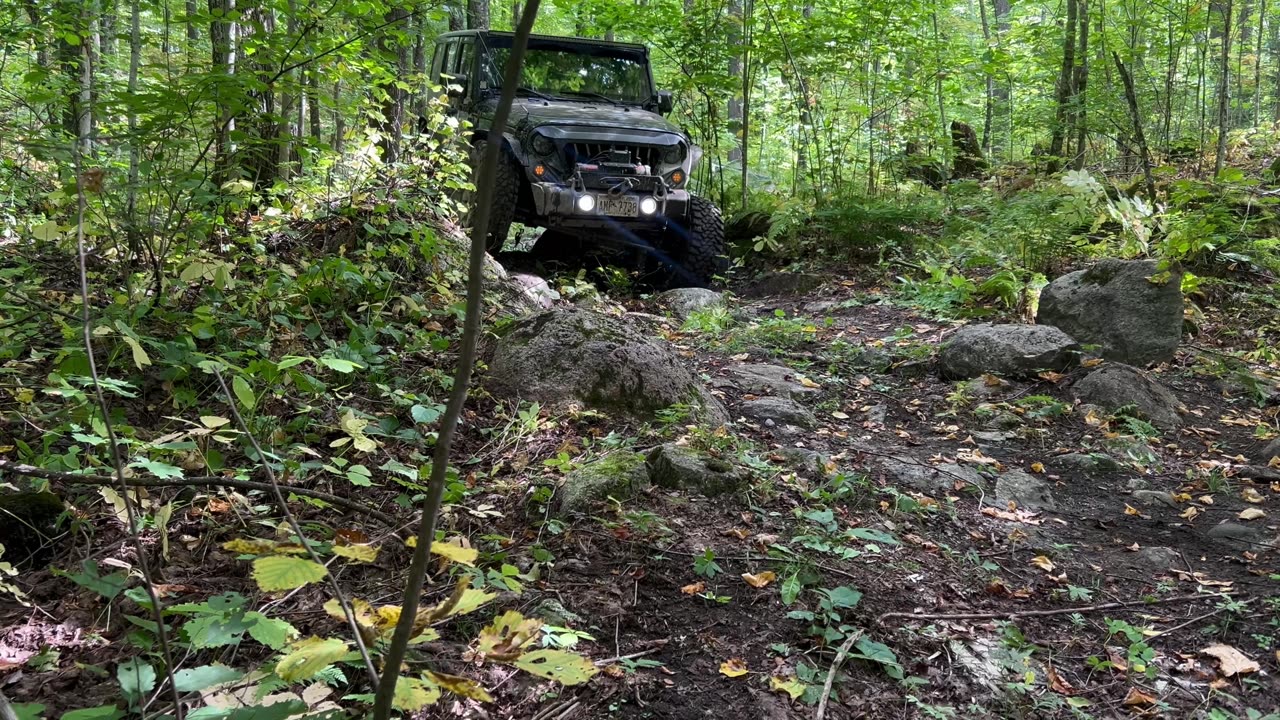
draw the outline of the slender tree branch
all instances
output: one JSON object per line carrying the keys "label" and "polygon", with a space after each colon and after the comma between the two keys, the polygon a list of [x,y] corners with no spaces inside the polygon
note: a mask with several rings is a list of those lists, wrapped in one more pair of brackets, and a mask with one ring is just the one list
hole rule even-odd
{"label": "slender tree branch", "polygon": [[421,515],[416,546],[409,569],[399,620],[384,656],[384,667],[372,714],[373,720],[387,720],[390,715],[396,685],[412,634],[429,564],[437,517],[440,510],[452,443],[458,420],[467,399],[480,329],[484,285],[483,263],[486,251],[487,230],[494,190],[494,179],[503,148],[503,136],[518,85],[528,38],[538,11],[540,0],[528,0],[515,34],[505,70],[502,92],[489,133],[476,184],[477,192],[470,247],[465,321],[454,383],[434,451],[427,499]]}
{"label": "slender tree branch", "polygon": [[815,720],[822,720],[825,716],[827,705],[835,677],[839,668],[843,663],[854,643],[862,637],[864,633],[860,630],[850,634],[839,648],[835,659],[828,672],[815,716]]}
{"label": "slender tree branch", "polygon": [[[278,505],[294,533],[312,561],[321,566],[324,564],[306,539],[296,517],[290,510],[282,492],[274,471],[266,460],[266,455],[237,408],[236,401],[221,372],[214,366],[213,372],[226,399],[232,416],[252,445],[270,482],[271,489]],[[339,586],[332,572],[325,574],[329,585],[340,605],[351,631],[358,650],[365,664],[371,685],[376,689],[378,684],[378,675],[362,635],[350,602]]]}
{"label": "slender tree branch", "polygon": [[[130,487],[167,487],[216,486],[246,490],[273,491],[272,484],[215,476],[200,476],[181,478],[125,478],[125,483]],[[0,460],[0,472],[9,472],[19,476],[32,477],[73,484],[94,485],[110,485],[118,482],[114,477],[53,471],[8,461]],[[301,496],[314,498],[356,513],[367,515],[391,527],[401,524],[401,520],[361,503],[322,491],[291,486],[287,486],[290,493]]]}
{"label": "slender tree branch", "polygon": [[941,614],[918,614],[906,612],[893,612],[880,615],[877,624],[884,624],[887,620],[896,618],[926,620],[985,620],[1002,619],[1013,620],[1025,617],[1040,617],[1095,612],[1107,610],[1196,601],[1210,599],[1222,596],[1205,594],[1199,594],[1125,602],[1114,602],[1083,606],[1043,610],[1021,610]]}

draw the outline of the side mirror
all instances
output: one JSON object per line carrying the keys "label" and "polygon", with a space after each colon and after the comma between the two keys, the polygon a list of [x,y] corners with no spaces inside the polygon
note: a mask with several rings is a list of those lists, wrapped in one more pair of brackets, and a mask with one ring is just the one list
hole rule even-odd
{"label": "side mirror", "polygon": [[451,98],[460,98],[465,96],[467,87],[469,83],[469,77],[465,74],[460,74],[446,79],[447,96]]}
{"label": "side mirror", "polygon": [[674,100],[671,91],[656,91],[658,113],[665,115],[671,112],[674,107]]}

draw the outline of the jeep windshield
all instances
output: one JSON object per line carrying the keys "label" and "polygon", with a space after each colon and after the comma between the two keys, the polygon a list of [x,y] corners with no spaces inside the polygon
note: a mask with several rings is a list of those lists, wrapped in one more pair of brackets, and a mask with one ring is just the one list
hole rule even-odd
{"label": "jeep windshield", "polygon": [[[582,100],[604,100],[611,103],[642,104],[650,101],[653,96],[647,59],[642,51],[622,46],[535,39],[531,39],[524,61],[519,89],[528,94],[549,99]],[[510,37],[491,36],[487,38],[488,62],[482,62],[483,89],[498,90],[502,85],[502,76],[510,50]]]}

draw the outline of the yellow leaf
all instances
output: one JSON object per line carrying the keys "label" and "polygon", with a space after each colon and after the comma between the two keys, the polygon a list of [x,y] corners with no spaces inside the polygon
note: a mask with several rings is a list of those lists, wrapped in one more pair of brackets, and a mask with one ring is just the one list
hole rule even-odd
{"label": "yellow leaf", "polygon": [[467,589],[463,594],[459,602],[449,611],[448,616],[450,617],[467,614],[476,610],[496,598],[497,594],[474,589]]}
{"label": "yellow leaf", "polygon": [[797,381],[804,387],[812,389],[816,389],[821,387],[819,384],[808,378],[804,376],[797,376]]}
{"label": "yellow leaf", "polygon": [[1095,367],[1103,363],[1103,359],[1099,358],[1090,358],[1081,362],[1081,366],[1086,368],[1090,368]]}
{"label": "yellow leaf", "polygon": [[392,704],[394,708],[402,711],[415,712],[438,701],[441,695],[440,689],[430,682],[424,679],[402,676],[397,678]]}
{"label": "yellow leaf", "polygon": [[1124,510],[1124,514],[1132,516],[1140,515],[1140,512],[1135,508],[1126,503]]}
{"label": "yellow leaf", "polygon": [[563,650],[540,649],[522,654],[512,663],[517,667],[536,676],[552,680],[567,686],[585,683],[599,671],[590,660],[575,653]]}
{"label": "yellow leaf", "polygon": [[734,678],[746,675],[749,671],[745,661],[738,658],[732,658],[721,663],[720,668],[720,673],[728,677]]}
{"label": "yellow leaf", "polygon": [[1246,520],[1252,520],[1259,519],[1266,516],[1266,512],[1259,508],[1250,507],[1243,510],[1238,515],[1239,519]]}
{"label": "yellow leaf", "polygon": [[831,416],[836,419],[843,420],[847,420],[851,417],[849,415],[841,411],[832,411]]}
{"label": "yellow leaf", "polygon": [[473,548],[465,548],[458,545],[447,542],[433,542],[431,548],[432,553],[446,558],[454,562],[470,567],[474,567],[475,562],[478,557],[478,551]]}
{"label": "yellow leaf", "polygon": [[1030,465],[1032,471],[1036,473],[1041,473],[1045,472],[1045,466],[1040,462],[1035,462]]}
{"label": "yellow leaf", "polygon": [[225,550],[240,554],[264,555],[273,554],[305,554],[306,549],[296,544],[282,544],[271,540],[256,538],[240,538],[226,542],[222,546]]}
{"label": "yellow leaf", "polygon": [[138,369],[141,369],[146,366],[151,365],[151,360],[148,355],[137,340],[127,335],[121,335],[124,342],[129,345],[132,355],[132,359]]}
{"label": "yellow leaf", "polygon": [[277,663],[275,671],[279,677],[287,682],[296,682],[310,679],[322,670],[348,654],[348,646],[344,641],[335,638],[325,639],[311,637],[293,644],[290,652]]}
{"label": "yellow leaf", "polygon": [[1242,499],[1249,503],[1256,504],[1263,503],[1265,499],[1255,488],[1249,487],[1245,487],[1242,493]]}
{"label": "yellow leaf", "polygon": [[1032,559],[1031,563],[1039,567],[1047,572],[1052,572],[1055,568],[1054,564],[1047,556],[1039,555]]}
{"label": "yellow leaf", "polygon": [[1180,517],[1184,519],[1193,519],[1199,515],[1201,510],[1194,506],[1190,506],[1180,514]]}
{"label": "yellow leaf", "polygon": [[214,429],[226,425],[231,421],[227,418],[216,416],[201,416],[200,419],[201,423],[208,429]]}
{"label": "yellow leaf", "polygon": [[427,671],[425,677],[442,689],[457,695],[483,702],[492,702],[492,698],[479,683],[468,678],[452,675]]}
{"label": "yellow leaf", "polygon": [[503,661],[511,661],[520,656],[520,650],[534,641],[544,623],[534,618],[525,618],[520,612],[508,611],[482,629],[477,639],[476,651],[480,655]]}
{"label": "yellow leaf", "polygon": [[379,550],[377,547],[369,544],[351,544],[349,545],[333,545],[332,550],[333,554],[338,556],[362,563],[372,563],[376,560]]}
{"label": "yellow leaf", "polygon": [[258,558],[254,561],[252,575],[259,588],[265,592],[295,589],[322,579],[329,573],[324,566],[308,559],[275,555]]}
{"label": "yellow leaf", "polygon": [[757,574],[743,573],[741,576],[745,582],[754,588],[763,588],[776,580],[776,574],[772,571],[767,570]]}
{"label": "yellow leaf", "polygon": [[794,677],[789,677],[771,676],[770,681],[770,687],[771,691],[785,693],[793,700],[799,699],[804,693],[808,686]]}

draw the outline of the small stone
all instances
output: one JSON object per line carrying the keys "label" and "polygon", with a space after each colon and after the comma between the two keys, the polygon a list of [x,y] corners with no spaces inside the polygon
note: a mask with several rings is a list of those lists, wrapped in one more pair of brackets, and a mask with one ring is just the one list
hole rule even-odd
{"label": "small stone", "polygon": [[789,399],[770,397],[765,397],[745,402],[740,410],[747,417],[767,423],[795,425],[804,428],[811,428],[816,426],[817,422],[813,414],[807,409],[793,400]]}
{"label": "small stone", "polygon": [[1178,427],[1183,423],[1179,413],[1180,403],[1170,391],[1145,372],[1133,367],[1116,363],[1108,363],[1075,384],[1071,392],[1080,402],[1099,406],[1111,411],[1134,407],[1155,426],[1166,430]]}
{"label": "small stone", "polygon": [[970,434],[976,441],[994,444],[1001,444],[1018,437],[1017,432],[1005,431],[977,431]]}
{"label": "small stone", "polygon": [[746,364],[728,368],[727,372],[732,378],[730,385],[736,386],[743,391],[763,395],[771,395],[777,397],[789,397],[796,400],[818,393],[818,389],[807,387],[799,382],[797,371],[785,366],[762,364]]}
{"label": "small stone", "polygon": [[957,484],[983,487],[985,483],[984,478],[973,468],[955,463],[947,463],[932,465],[925,461],[905,456],[899,456],[883,460],[881,464],[889,484],[905,487],[926,493],[950,493]]}
{"label": "small stone", "polygon": [[1056,510],[1057,505],[1051,493],[1051,484],[1047,481],[1033,476],[1019,470],[1013,470],[1000,475],[997,479],[995,487],[995,502],[1004,507],[1011,501],[1016,503],[1019,507],[1036,510]]}
{"label": "small stone", "polygon": [[714,307],[722,307],[724,303],[724,298],[722,293],[703,288],[678,288],[663,292],[654,297],[655,303],[668,311],[678,319],[683,320],[694,312]]}
{"label": "small stone", "polygon": [[1241,551],[1256,551],[1260,549],[1264,542],[1262,531],[1255,526],[1248,526],[1228,521],[1216,525],[1207,532],[1208,536],[1219,540],[1231,545]]}
{"label": "small stone", "polygon": [[549,309],[562,298],[557,291],[551,288],[545,279],[536,275],[525,273],[511,273],[509,279],[523,294],[530,304],[540,309]]}
{"label": "small stone", "polygon": [[829,458],[826,454],[805,448],[796,448],[786,447],[778,450],[777,454],[793,469],[799,472],[815,473],[819,477],[824,477],[830,473],[828,468]]}
{"label": "small stone", "polygon": [[1172,548],[1156,546],[1157,547],[1143,547],[1136,554],[1136,559],[1139,564],[1155,572],[1164,571],[1176,566],[1180,562],[1181,554]]}
{"label": "small stone", "polygon": [[569,472],[557,488],[555,509],[559,516],[586,510],[593,504],[612,497],[618,500],[630,499],[645,489],[649,479],[644,456],[640,453],[616,451]]}
{"label": "small stone", "polygon": [[958,331],[939,349],[938,362],[944,377],[956,379],[974,378],[986,374],[1011,377],[1032,377],[1044,370],[1062,371],[1078,363],[1080,347],[1070,336],[1055,328],[1044,326],[1008,324],[998,325],[980,324],[965,326]]}
{"label": "small stone", "polygon": [[1150,506],[1158,504],[1176,509],[1178,505],[1172,494],[1165,491],[1144,489],[1132,492],[1132,497],[1138,502],[1145,506]]}
{"label": "small stone", "polygon": [[669,443],[656,447],[648,453],[646,461],[650,479],[655,485],[670,489],[684,489],[711,496],[734,492],[746,487],[748,477],[736,467],[727,462],[684,446]]}
{"label": "small stone", "polygon": [[1115,472],[1121,469],[1121,465],[1115,459],[1103,454],[1093,453],[1070,453],[1053,459],[1054,464],[1087,473]]}
{"label": "small stone", "polygon": [[1280,458],[1280,437],[1273,440],[1262,448],[1257,454],[1255,458],[1256,462],[1266,465],[1276,458]]}
{"label": "small stone", "polygon": [[1126,484],[1126,489],[1132,492],[1149,489],[1150,484],[1146,479],[1140,478],[1131,478]]}

